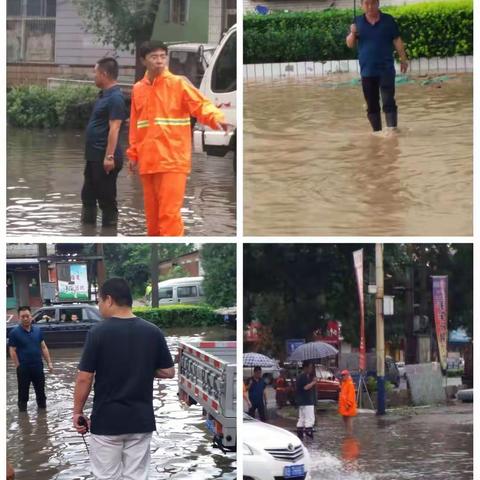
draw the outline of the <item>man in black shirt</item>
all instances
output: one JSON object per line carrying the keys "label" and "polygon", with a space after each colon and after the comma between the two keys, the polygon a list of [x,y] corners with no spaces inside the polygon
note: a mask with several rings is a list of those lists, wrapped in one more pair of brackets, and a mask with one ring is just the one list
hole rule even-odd
{"label": "man in black shirt", "polygon": [[85,152],[86,164],[84,174],[84,183],[81,194],[82,204],[82,222],[88,224],[96,224],[97,202],[102,212],[102,226],[114,226],[117,222],[118,212],[116,198],[116,181],[123,162],[122,151],[118,142],[121,126],[127,115],[123,95],[117,81],[119,67],[115,59],[107,57],[99,60],[95,67],[95,83],[101,90],[92,112],[86,131],[86,143]]}
{"label": "man in black shirt", "polygon": [[150,458],[150,440],[155,427],[155,420],[153,408],[153,378],[174,378],[174,366],[165,338],[158,327],[142,319],[135,317],[132,311],[132,298],[130,290],[124,279],[112,278],[104,283],[99,292],[99,310],[105,320],[89,330],[80,363],[75,386],[73,420],[74,426],[79,433],[86,434],[87,428],[82,424],[81,417],[86,418],[83,409],[90,392],[95,377],[93,407],[91,419],[90,461],[95,479],[147,480]]}
{"label": "man in black shirt", "polygon": [[296,399],[299,410],[299,418],[297,424],[297,434],[301,440],[304,434],[312,438],[313,436],[313,428],[315,421],[315,413],[316,389],[317,379],[314,372],[314,365],[307,361],[303,363],[302,372],[296,379]]}

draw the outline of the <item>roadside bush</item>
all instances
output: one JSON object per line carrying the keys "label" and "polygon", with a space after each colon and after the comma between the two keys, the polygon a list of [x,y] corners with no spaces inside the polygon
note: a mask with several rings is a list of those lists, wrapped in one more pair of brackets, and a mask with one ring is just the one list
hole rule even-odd
{"label": "roadside bush", "polygon": [[51,90],[41,86],[33,85],[13,88],[7,93],[7,120],[10,125],[25,128],[53,128],[58,127],[81,128],[86,127],[98,90],[91,86],[81,87],[64,86]]}
{"label": "roadside bush", "polygon": [[135,307],[133,310],[134,314],[157,325],[162,328],[201,326],[208,326],[222,324],[223,320],[221,316],[215,313],[211,307],[206,305],[169,305],[156,308],[146,307]]}
{"label": "roadside bush", "polygon": [[[343,60],[356,58],[356,52],[345,45],[345,38],[352,22],[353,9],[328,9],[324,11],[312,12],[274,13],[265,16],[249,14],[244,17],[244,63],[269,63],[307,61]],[[432,2],[382,8],[383,11],[395,17],[400,27],[401,35],[407,46],[407,51],[410,58],[428,57],[442,57],[473,54],[473,0],[454,0],[447,2]],[[358,8],[357,14],[361,13]]]}
{"label": "roadside bush", "polygon": [[[371,376],[368,376],[366,382],[367,388],[370,393],[372,393],[377,391],[377,379]],[[384,383],[385,387],[385,392],[387,393],[392,392],[394,388],[393,384],[389,381],[385,381]]]}

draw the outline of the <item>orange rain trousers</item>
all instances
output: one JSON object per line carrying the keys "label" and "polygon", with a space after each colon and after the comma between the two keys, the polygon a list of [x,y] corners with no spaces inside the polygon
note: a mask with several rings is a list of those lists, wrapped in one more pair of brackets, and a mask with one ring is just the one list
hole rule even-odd
{"label": "orange rain trousers", "polygon": [[338,408],[338,413],[343,416],[357,416],[357,408],[355,394],[355,388],[351,377],[347,377],[342,383],[339,395]]}
{"label": "orange rain trousers", "polygon": [[153,174],[145,174],[140,176],[143,185],[145,216],[146,216],[147,232],[149,236],[184,236],[184,226],[180,211],[183,204],[186,185],[187,174],[183,173],[155,173]]}

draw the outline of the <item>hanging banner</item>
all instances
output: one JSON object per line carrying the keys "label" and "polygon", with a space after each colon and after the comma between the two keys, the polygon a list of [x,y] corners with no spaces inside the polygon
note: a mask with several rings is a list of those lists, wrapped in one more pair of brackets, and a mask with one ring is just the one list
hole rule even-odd
{"label": "hanging banner", "polygon": [[448,276],[432,276],[433,303],[435,324],[441,368],[445,370],[447,365],[447,350],[448,328]]}
{"label": "hanging banner", "polygon": [[353,252],[353,257],[357,283],[359,299],[360,317],[360,335],[359,358],[359,368],[362,372],[366,370],[366,359],[365,336],[365,324],[364,309],[363,274],[363,249],[361,249]]}
{"label": "hanging banner", "polygon": [[88,290],[88,282],[87,265],[78,263],[57,263],[56,266],[57,273],[58,295],[59,301],[68,301],[72,302],[79,301],[89,301]]}

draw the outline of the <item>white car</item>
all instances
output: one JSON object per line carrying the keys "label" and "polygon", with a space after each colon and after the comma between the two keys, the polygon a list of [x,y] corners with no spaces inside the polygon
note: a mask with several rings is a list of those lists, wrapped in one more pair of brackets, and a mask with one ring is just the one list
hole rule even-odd
{"label": "white car", "polygon": [[243,480],[273,480],[281,478],[287,480],[302,480],[310,478],[308,473],[310,468],[311,461],[309,453],[297,436],[281,428],[265,423],[260,422],[245,414],[243,425]]}

